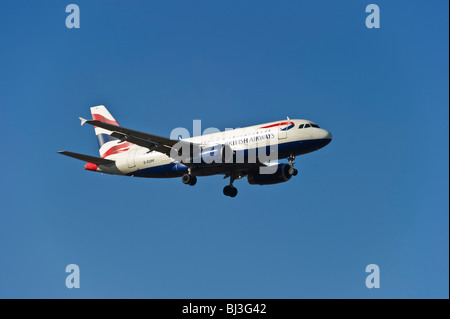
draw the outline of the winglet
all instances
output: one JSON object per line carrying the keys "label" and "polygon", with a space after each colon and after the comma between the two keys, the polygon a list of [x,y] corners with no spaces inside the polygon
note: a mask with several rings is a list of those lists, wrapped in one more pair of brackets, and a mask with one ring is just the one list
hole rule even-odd
{"label": "winglet", "polygon": [[78,118],[81,120],[81,126],[83,126],[87,121],[87,120],[81,117]]}

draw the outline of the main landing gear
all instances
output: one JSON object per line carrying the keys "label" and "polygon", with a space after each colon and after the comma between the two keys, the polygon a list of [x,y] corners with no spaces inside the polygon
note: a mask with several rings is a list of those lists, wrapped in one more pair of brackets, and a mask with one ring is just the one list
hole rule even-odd
{"label": "main landing gear", "polygon": [[225,186],[223,190],[223,192],[225,196],[234,197],[237,195],[238,191],[233,185],[234,180],[236,179],[234,175],[232,173],[230,176],[230,185]]}
{"label": "main landing gear", "polygon": [[294,168],[295,160],[295,156],[294,156],[291,154],[288,158],[289,163],[290,167],[288,172],[289,172],[290,175],[295,176],[298,174],[298,170]]}
{"label": "main landing gear", "polygon": [[238,191],[235,187],[231,185],[228,185],[224,187],[223,192],[225,196],[234,197],[237,195]]}
{"label": "main landing gear", "polygon": [[184,174],[182,177],[182,181],[183,183],[188,185],[193,186],[196,184],[197,180],[196,176],[194,176],[190,174]]}

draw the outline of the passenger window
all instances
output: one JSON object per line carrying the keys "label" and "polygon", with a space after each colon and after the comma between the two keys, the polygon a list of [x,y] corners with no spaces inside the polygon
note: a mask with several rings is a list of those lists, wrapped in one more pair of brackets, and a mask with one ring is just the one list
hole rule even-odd
{"label": "passenger window", "polygon": [[304,124],[302,124],[299,126],[299,130],[300,129],[304,128]]}
{"label": "passenger window", "polygon": [[306,124],[305,127],[306,128],[308,128],[312,126],[310,124]]}

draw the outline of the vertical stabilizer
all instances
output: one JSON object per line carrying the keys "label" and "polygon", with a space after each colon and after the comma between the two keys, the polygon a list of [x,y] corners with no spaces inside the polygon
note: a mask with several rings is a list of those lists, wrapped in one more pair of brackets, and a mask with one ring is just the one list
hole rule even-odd
{"label": "vertical stabilizer", "polygon": [[[122,142],[118,139],[114,137],[110,136],[111,132],[106,130],[95,126],[95,134],[96,134],[99,146],[99,151],[101,158],[105,158],[109,156],[125,152],[129,150],[131,145],[129,142]],[[101,105],[100,106],[96,106],[89,108],[91,109],[92,119],[96,120],[110,124],[119,126],[118,122],[114,118],[106,108],[105,106]]]}

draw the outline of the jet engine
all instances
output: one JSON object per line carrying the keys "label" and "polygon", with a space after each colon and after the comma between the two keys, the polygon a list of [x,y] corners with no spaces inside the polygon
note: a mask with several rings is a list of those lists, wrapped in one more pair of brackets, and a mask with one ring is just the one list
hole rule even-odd
{"label": "jet engine", "polygon": [[289,181],[292,176],[289,172],[290,166],[289,164],[278,164],[275,172],[270,174],[261,174],[259,171],[255,173],[248,175],[248,180],[249,184],[254,185],[267,185],[280,183]]}

